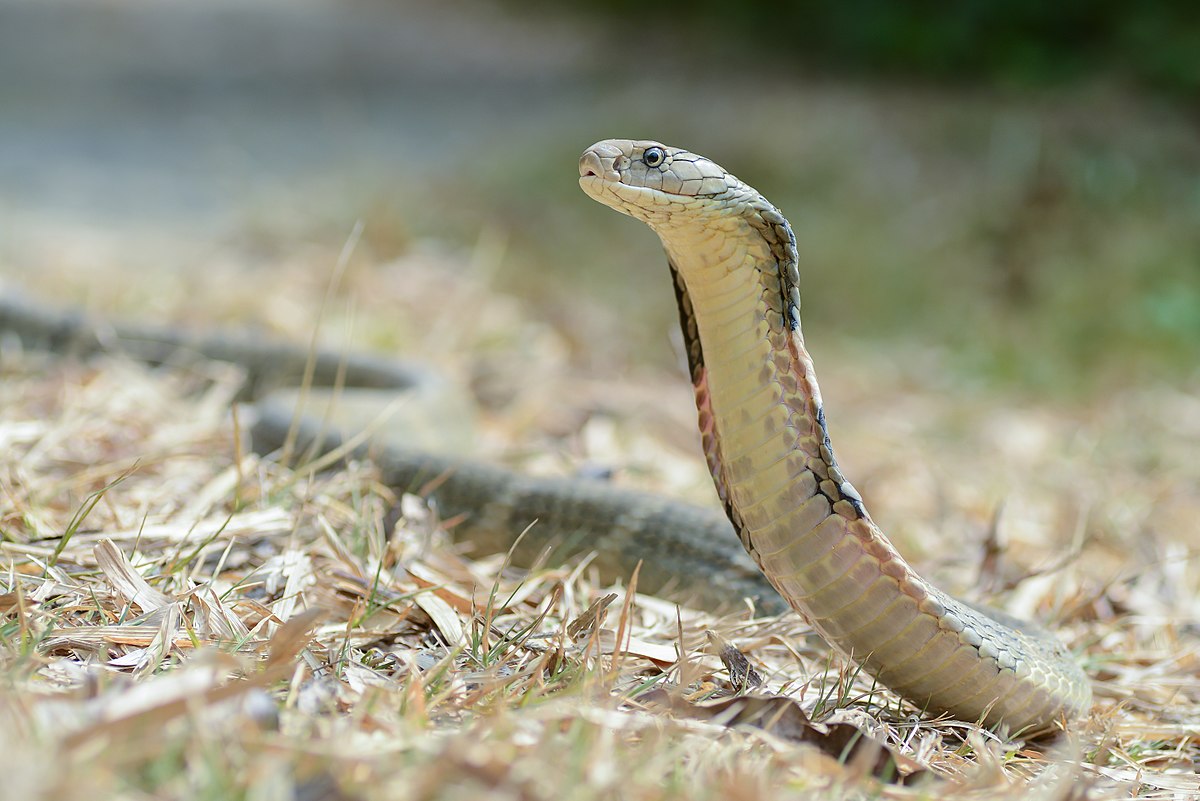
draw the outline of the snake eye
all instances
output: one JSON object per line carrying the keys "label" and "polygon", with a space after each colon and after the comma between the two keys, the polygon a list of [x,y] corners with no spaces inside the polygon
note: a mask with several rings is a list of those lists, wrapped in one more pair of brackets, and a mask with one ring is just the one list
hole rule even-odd
{"label": "snake eye", "polygon": [[652,147],[645,150],[643,157],[644,163],[649,167],[658,167],[665,159],[665,153],[663,149],[658,147]]}

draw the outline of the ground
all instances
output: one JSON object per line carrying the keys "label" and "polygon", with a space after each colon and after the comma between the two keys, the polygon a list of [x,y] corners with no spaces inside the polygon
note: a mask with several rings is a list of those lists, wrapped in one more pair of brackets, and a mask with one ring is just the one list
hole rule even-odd
{"label": "ground", "polygon": [[[1199,398],[1194,355],[1197,143],[1186,117],[1122,87],[1100,86],[1030,98],[792,78],[667,76],[649,82],[635,69],[607,70],[603,38],[556,39],[579,29],[514,25],[496,46],[497,16],[459,27],[421,5],[402,26],[341,19],[322,3],[263,8],[251,19],[124,11],[106,49],[79,7],[5,4],[0,149],[0,271],[6,288],[108,317],[257,331],[418,359],[452,377],[480,411],[462,424],[472,453],[537,473],[612,468],[616,481],[705,504],[715,503],[696,440],[694,409],[672,330],[670,289],[653,236],[587,201],[573,184],[576,152],[603,136],[650,133],[711,154],[775,199],[795,223],[804,255],[805,320],[842,466],[898,548],[942,587],[1048,623],[1079,656],[1095,684],[1096,708],[1056,740],[1028,743],[961,722],[923,720],[830,652],[797,617],[761,618],[736,601],[719,614],[688,609],[598,579],[585,560],[524,573],[445,535],[420,499],[394,497],[368,461],[325,473],[249,453],[232,400],[239,375],[225,364],[187,372],[107,358],[82,364],[0,343],[0,665],[6,790],[26,798],[423,798],[1198,797],[1200,757]],[[218,48],[184,48],[208,26],[268,43],[272,32],[309,31],[306,47],[261,47],[263,69],[211,71]],[[742,652],[763,680],[756,703],[730,700],[747,681],[718,658],[722,640]],[[112,61],[150,31],[158,59]],[[88,49],[101,52],[87,70],[50,69]],[[847,747],[847,723],[886,748]],[[347,271],[331,293],[329,280],[348,241]],[[613,592],[600,620],[586,610]]]}

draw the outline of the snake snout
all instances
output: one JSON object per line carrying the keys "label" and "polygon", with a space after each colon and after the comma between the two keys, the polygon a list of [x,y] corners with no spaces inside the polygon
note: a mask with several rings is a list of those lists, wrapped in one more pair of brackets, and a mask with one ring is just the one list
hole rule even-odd
{"label": "snake snout", "polygon": [[616,140],[605,140],[596,143],[584,151],[579,161],[579,172],[581,179],[599,178],[607,182],[621,182],[621,171],[629,165],[629,158],[625,151]]}
{"label": "snake snout", "polygon": [[603,172],[603,167],[599,155],[590,149],[582,155],[579,161],[579,173],[580,177],[599,177]]}

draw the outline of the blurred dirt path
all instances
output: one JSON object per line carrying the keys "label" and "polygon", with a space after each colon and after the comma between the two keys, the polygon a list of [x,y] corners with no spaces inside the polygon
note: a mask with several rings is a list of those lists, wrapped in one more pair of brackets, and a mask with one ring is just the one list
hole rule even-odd
{"label": "blurred dirt path", "polygon": [[357,180],[407,180],[455,168],[455,157],[533,119],[554,120],[551,110],[570,103],[591,59],[587,42],[549,22],[508,20],[489,4],[458,2],[349,3],[263,0],[184,3],[0,0],[0,233],[11,241],[22,230],[72,222],[103,228],[194,227],[300,204],[296,195]]}

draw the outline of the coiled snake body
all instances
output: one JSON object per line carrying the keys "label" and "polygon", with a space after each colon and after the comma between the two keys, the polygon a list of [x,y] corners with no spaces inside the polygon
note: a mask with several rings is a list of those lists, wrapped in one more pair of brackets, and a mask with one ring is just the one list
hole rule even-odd
{"label": "coiled snake body", "polygon": [[789,224],[776,208],[753,189],[705,157],[650,141],[606,140],[587,148],[579,162],[581,188],[600,203],[647,223],[662,240],[674,281],[694,387],[704,451],[720,498],[743,545],[774,587],[820,634],[888,686],[925,710],[1027,731],[1043,731],[1086,712],[1091,702],[1090,684],[1071,654],[1049,633],[1008,616],[959,602],[922,579],[903,559],[871,519],[860,496],[841,473],[829,442],[819,388],[801,331],[796,242]]}

